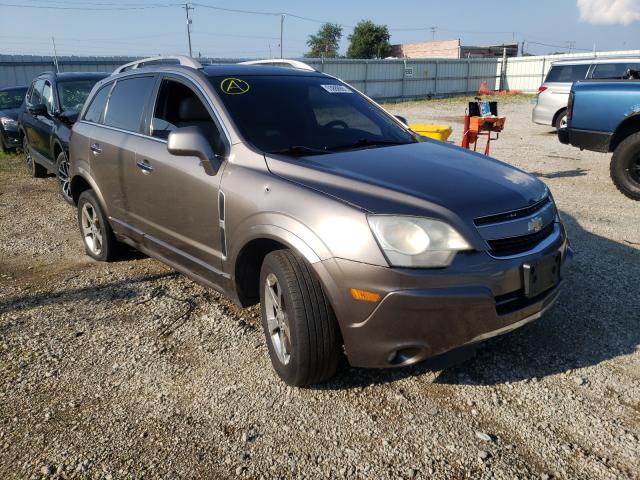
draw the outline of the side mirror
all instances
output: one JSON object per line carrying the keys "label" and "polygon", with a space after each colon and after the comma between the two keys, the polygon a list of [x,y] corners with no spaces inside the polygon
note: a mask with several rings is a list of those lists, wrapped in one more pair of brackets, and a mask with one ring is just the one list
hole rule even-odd
{"label": "side mirror", "polygon": [[201,160],[201,164],[207,174],[211,176],[215,176],[220,168],[222,161],[222,157],[214,152],[211,146],[199,128],[194,126],[177,128],[169,133],[167,143],[167,149],[169,153],[178,156],[193,156],[197,157]]}
{"label": "side mirror", "polygon": [[57,116],[61,121],[68,125],[73,125],[77,120],[79,116],[79,112],[75,111],[66,111],[59,113]]}
{"label": "side mirror", "polygon": [[406,126],[408,127],[409,124],[408,123],[407,119],[404,117],[399,115],[395,115],[395,118],[399,120],[401,122]]}
{"label": "side mirror", "polygon": [[48,113],[47,108],[45,104],[40,103],[32,106],[28,108],[29,113],[33,115],[40,116],[44,116],[48,115]]}

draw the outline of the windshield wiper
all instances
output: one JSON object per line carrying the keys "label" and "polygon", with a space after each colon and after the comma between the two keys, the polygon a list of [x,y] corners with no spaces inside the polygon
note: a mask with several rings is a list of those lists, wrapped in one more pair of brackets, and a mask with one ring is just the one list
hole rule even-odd
{"label": "windshield wiper", "polygon": [[336,151],[353,149],[374,146],[385,146],[402,145],[415,142],[400,141],[380,140],[376,140],[363,138],[348,144],[340,145],[326,148],[331,151]]}
{"label": "windshield wiper", "polygon": [[296,145],[283,149],[279,150],[269,151],[266,153],[274,154],[278,154],[295,156],[314,155],[326,154],[331,153],[325,149]]}

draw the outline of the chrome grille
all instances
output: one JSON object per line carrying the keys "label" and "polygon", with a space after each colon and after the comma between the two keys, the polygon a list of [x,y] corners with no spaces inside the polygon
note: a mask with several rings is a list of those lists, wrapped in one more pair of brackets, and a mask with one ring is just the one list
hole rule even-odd
{"label": "chrome grille", "polygon": [[551,200],[549,194],[541,200],[532,205],[524,208],[496,214],[480,217],[474,220],[474,225],[479,226],[494,223],[509,221],[528,216],[537,212],[547,205]]}

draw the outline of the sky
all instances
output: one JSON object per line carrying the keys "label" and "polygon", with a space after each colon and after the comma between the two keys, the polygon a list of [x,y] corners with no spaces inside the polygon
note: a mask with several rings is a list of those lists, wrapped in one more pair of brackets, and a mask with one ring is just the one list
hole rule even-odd
{"label": "sky", "polygon": [[[285,13],[283,43],[284,57],[294,58],[302,56],[307,49],[306,40],[326,21],[344,25],[340,53],[345,54],[353,26],[363,18],[387,25],[391,34],[391,44],[460,38],[465,46],[525,41],[525,52],[536,54],[565,51],[571,46],[577,51],[606,50],[640,49],[640,0],[525,0],[493,1],[451,0],[447,2],[427,0],[366,1],[356,0],[288,1],[266,0],[192,0],[192,43],[194,56],[242,58],[260,58],[279,57],[280,13]],[[182,0],[0,0],[0,54],[23,54],[52,55],[53,49],[51,37],[55,38],[58,55],[119,55],[142,56],[161,54],[188,54],[186,14]],[[248,13],[230,10],[253,11]]]}

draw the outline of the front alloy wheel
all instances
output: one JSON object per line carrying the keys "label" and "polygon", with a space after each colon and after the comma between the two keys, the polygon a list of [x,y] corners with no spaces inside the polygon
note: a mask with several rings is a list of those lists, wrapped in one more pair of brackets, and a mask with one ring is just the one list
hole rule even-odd
{"label": "front alloy wheel", "polygon": [[282,289],[277,278],[273,273],[268,273],[264,286],[265,312],[268,330],[274,350],[280,362],[285,366],[289,363],[291,356],[291,335],[288,318],[282,293]]}
{"label": "front alloy wheel", "polygon": [[328,379],[335,373],[340,355],[340,334],[334,313],[312,268],[298,253],[283,248],[267,254],[263,262],[260,274],[260,296],[262,311],[262,324],[272,365],[277,374],[289,385],[300,386],[317,383]]}

